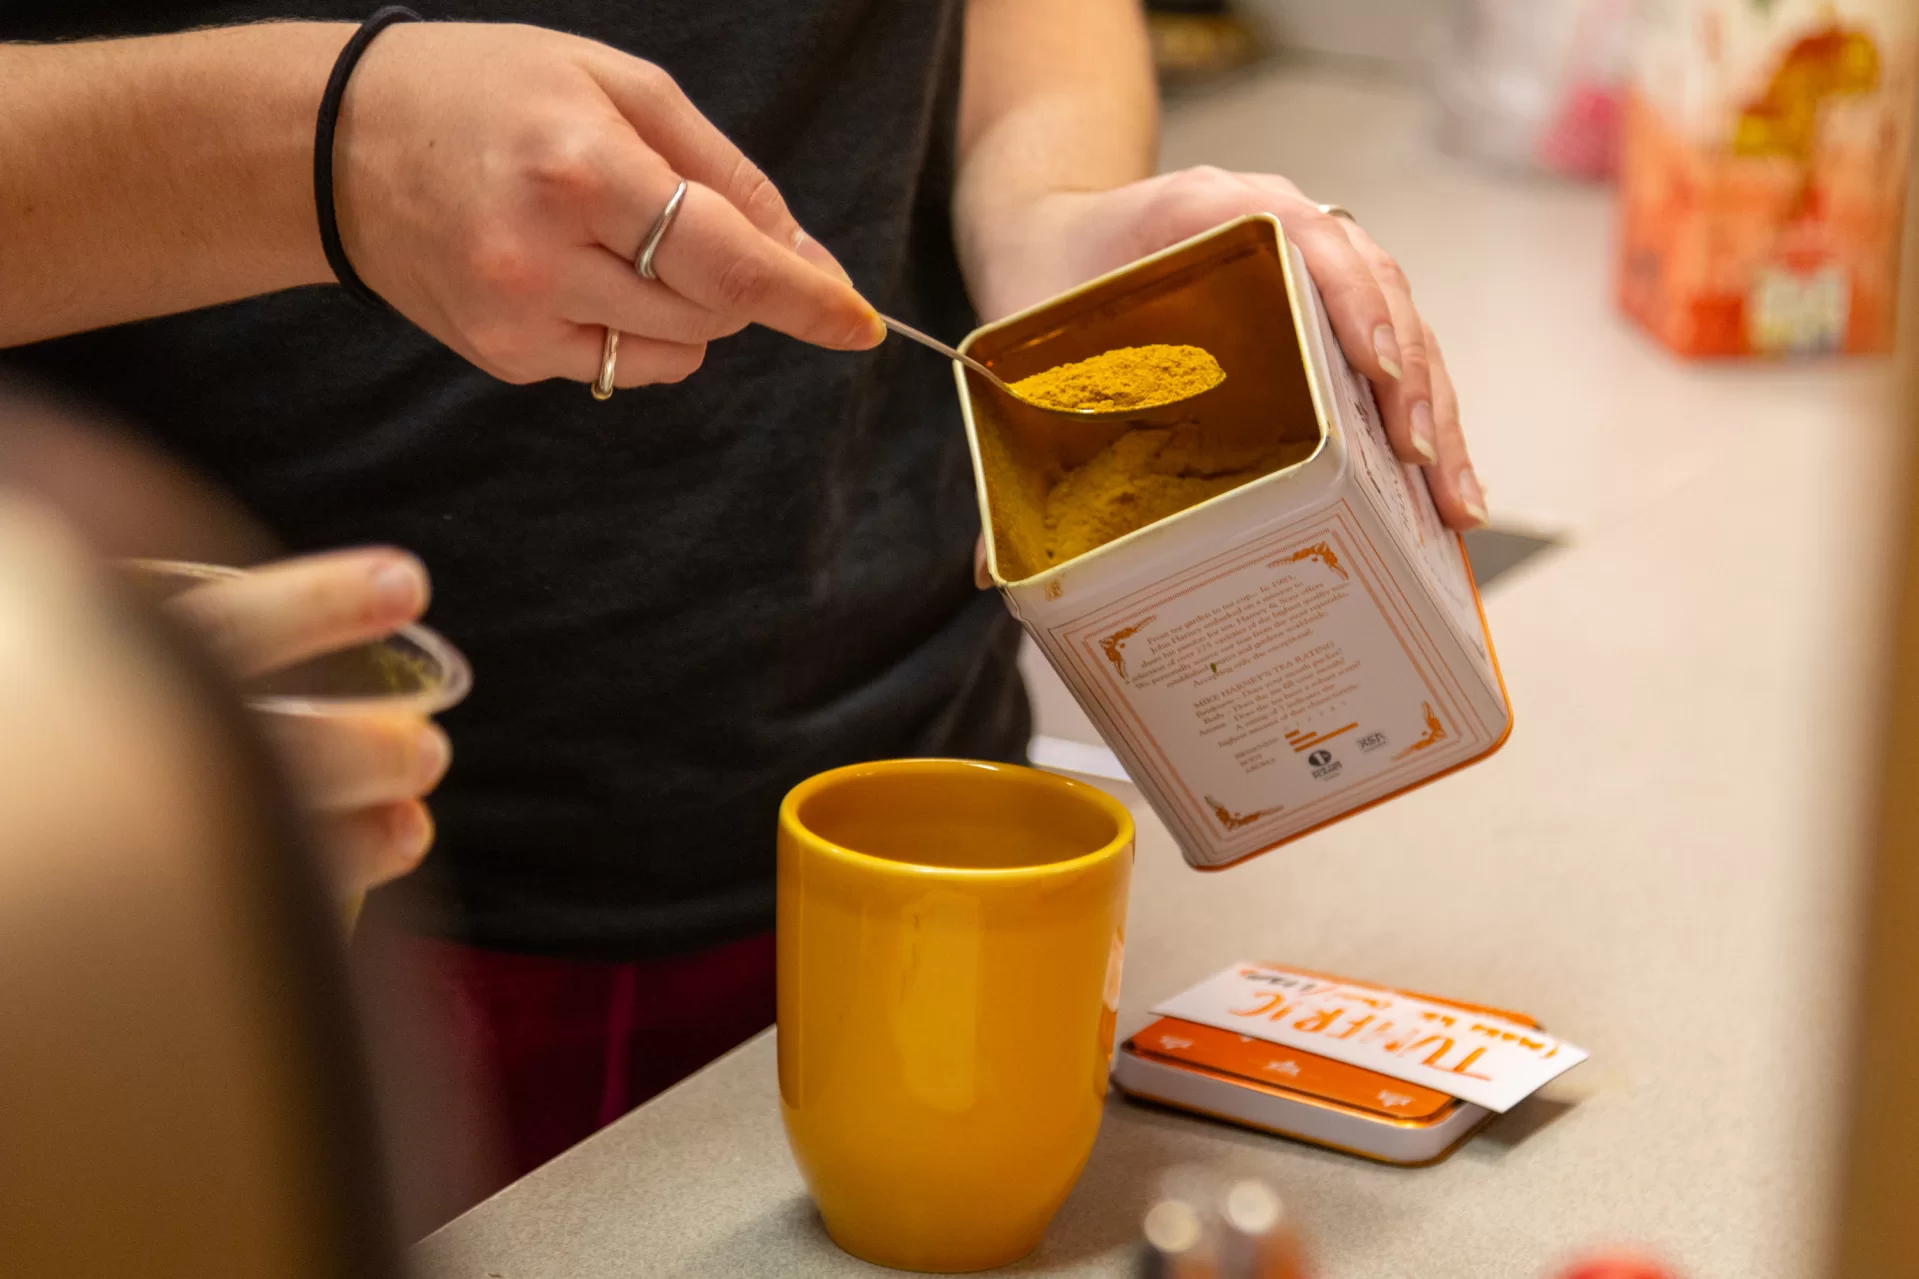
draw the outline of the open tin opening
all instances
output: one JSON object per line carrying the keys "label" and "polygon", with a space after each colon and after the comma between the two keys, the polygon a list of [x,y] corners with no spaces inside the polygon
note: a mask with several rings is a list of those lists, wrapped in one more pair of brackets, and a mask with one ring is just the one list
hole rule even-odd
{"label": "open tin opening", "polygon": [[1294,316],[1278,226],[1269,216],[1244,219],[1138,262],[971,335],[962,348],[1010,381],[1120,347],[1165,344],[1197,345],[1214,354],[1227,374],[1226,382],[1178,409],[1117,422],[1078,422],[1029,408],[971,373],[964,376],[984,488],[989,565],[1000,583],[1018,582],[1118,544],[1124,537],[1257,480],[1285,472],[1311,459],[1323,442]]}

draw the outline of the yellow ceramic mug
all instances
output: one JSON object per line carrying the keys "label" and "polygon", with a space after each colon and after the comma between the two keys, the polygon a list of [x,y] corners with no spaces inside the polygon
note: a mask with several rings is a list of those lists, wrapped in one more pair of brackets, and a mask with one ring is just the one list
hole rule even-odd
{"label": "yellow ceramic mug", "polygon": [[878,1265],[956,1273],[1007,1264],[1032,1251],[1084,1166],[1099,1125],[1112,1050],[1134,832],[1126,807],[1093,787],[1023,767],[947,760],[899,760],[851,766],[815,776],[789,792],[781,808],[778,847],[778,1053],[782,1108],[789,1140],[830,1235],[844,1250]]}

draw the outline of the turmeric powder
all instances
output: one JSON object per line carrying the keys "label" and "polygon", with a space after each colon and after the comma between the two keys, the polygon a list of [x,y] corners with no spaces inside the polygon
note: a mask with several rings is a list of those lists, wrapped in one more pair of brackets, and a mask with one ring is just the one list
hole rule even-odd
{"label": "turmeric powder", "polygon": [[1306,458],[1315,445],[1299,441],[1235,447],[1208,440],[1196,424],[1184,423],[1166,428],[1141,428],[1126,432],[1084,464],[1067,472],[1053,486],[1044,504],[1047,564],[1060,564],[1136,530]]}
{"label": "turmeric powder", "polygon": [[1107,412],[1146,408],[1189,398],[1220,385],[1226,375],[1216,359],[1204,349],[1193,346],[1156,344],[1112,349],[1091,358],[1051,368],[1010,384],[1015,393],[1031,402],[1057,410]]}

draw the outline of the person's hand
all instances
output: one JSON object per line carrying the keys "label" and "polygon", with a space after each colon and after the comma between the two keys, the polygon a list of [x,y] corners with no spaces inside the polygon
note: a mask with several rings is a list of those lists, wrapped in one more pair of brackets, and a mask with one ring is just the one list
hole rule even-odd
{"label": "person's hand", "polygon": [[[621,333],[617,386],[679,381],[700,366],[707,343],[755,322],[823,347],[863,350],[880,342],[885,331],[829,253],[802,232],[774,185],[697,111],[665,71],[596,42],[534,26],[436,23],[400,23],[378,36],[353,74],[343,104],[335,158],[336,204],[346,255],[367,284],[407,317],[487,372],[516,384],[558,377],[591,383],[598,374],[605,328]],[[658,281],[643,280],[634,268],[635,252],[682,178],[690,184],[684,203],[654,256]]]}
{"label": "person's hand", "polygon": [[1461,530],[1486,524],[1485,496],[1467,455],[1454,389],[1435,339],[1415,308],[1401,267],[1354,221],[1326,214],[1285,178],[1196,167],[1101,192],[1058,192],[1040,198],[1021,215],[980,233],[980,250],[973,271],[976,299],[985,318],[998,318],[1246,213],[1273,213],[1300,250],[1326,302],[1332,325],[1350,362],[1371,381],[1394,447],[1403,461],[1425,466],[1435,504],[1448,526]]}
{"label": "person's hand", "polygon": [[[433,826],[422,798],[438,784],[451,760],[446,734],[424,717],[411,715],[306,716],[265,713],[260,724],[278,750],[306,808],[314,815],[339,888],[348,899],[414,868],[432,843]],[[196,586],[169,599],[168,608],[198,633],[237,682],[256,677],[322,654],[385,637],[422,615],[430,595],[427,575],[417,560],[401,551],[379,548],[336,552],[277,562],[235,578]]]}

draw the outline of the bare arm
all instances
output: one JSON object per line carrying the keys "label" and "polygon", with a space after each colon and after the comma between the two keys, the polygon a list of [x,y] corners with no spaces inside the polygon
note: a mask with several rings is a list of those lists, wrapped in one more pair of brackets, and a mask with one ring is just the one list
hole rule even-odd
{"label": "bare arm", "polygon": [[315,115],[330,65],[353,28],[341,24],[274,23],[161,37],[54,45],[0,45],[0,278],[0,346],[226,301],[275,289],[329,279],[312,204],[311,164]]}
{"label": "bare arm", "polygon": [[1146,30],[1138,0],[969,0],[954,215],[958,250],[973,299],[986,318],[997,318],[1240,215],[1270,212],[1301,251],[1322,293],[1343,350],[1355,368],[1370,379],[1400,459],[1423,466],[1440,514],[1457,529],[1486,523],[1484,495],[1468,458],[1450,377],[1398,265],[1357,224],[1331,216],[1285,177],[1201,167],[1153,177],[1157,105]]}
{"label": "bare arm", "polygon": [[1153,171],[1157,146],[1158,99],[1144,21],[1138,0],[971,0],[967,11],[955,216],[959,254],[977,303],[989,317],[1014,308],[989,266],[997,255],[1009,255],[1034,226],[1028,215],[1043,197],[1059,192],[1102,192],[1148,177]]}
{"label": "bare arm", "polygon": [[[335,150],[336,207],[346,252],[365,282],[411,320],[484,369],[510,381],[596,377],[605,330],[622,332],[619,385],[678,380],[699,366],[707,343],[756,322],[824,347],[869,348],[884,332],[826,250],[803,235],[774,186],[702,115],[660,68],[595,42],[540,28],[500,24],[406,23],[381,34],[358,65],[343,101]],[[318,238],[311,172],[315,119],[328,73],[351,28],[342,24],[275,23],[148,38],[51,45],[0,45],[0,347],[331,278]],[[688,185],[682,213],[655,258],[658,280],[641,280],[632,261],[649,223],[683,179]]]}

